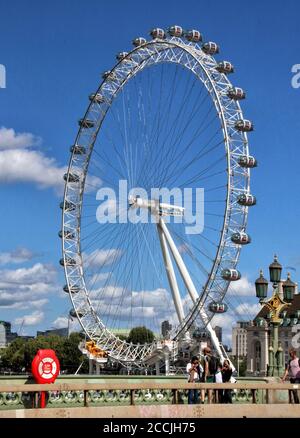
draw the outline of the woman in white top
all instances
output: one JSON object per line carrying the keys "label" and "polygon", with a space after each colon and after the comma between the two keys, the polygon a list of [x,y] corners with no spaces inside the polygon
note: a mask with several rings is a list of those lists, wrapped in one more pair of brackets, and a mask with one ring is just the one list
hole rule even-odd
{"label": "woman in white top", "polygon": [[[294,348],[290,348],[289,353],[291,358],[288,363],[286,367],[284,375],[282,379],[284,382],[289,374],[290,382],[291,383],[300,383],[300,360],[297,356],[296,350]],[[298,395],[297,390],[292,390],[290,393],[290,397],[292,392],[293,395],[294,401],[295,404],[299,404],[299,399]]]}
{"label": "woman in white top", "polygon": [[[197,356],[193,356],[190,363],[189,362],[186,369],[188,376],[188,382],[193,383],[200,382],[201,377],[203,370],[202,366],[201,365]],[[196,404],[198,401],[199,394],[197,389],[190,389],[188,393],[188,404]]]}

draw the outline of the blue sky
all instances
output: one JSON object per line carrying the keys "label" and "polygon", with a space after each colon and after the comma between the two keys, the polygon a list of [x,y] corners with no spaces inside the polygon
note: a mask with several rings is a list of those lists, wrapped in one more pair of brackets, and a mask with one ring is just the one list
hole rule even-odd
{"label": "blue sky", "polygon": [[[254,121],[255,131],[250,137],[251,152],[259,161],[259,166],[252,174],[252,191],[258,198],[258,205],[250,211],[248,231],[254,241],[242,253],[239,268],[250,282],[254,282],[260,267],[266,269],[276,251],[283,266],[293,266],[298,270],[293,275],[298,281],[300,272],[299,237],[300,202],[299,185],[300,89],[291,88],[292,65],[300,63],[299,15],[300,5],[298,1],[275,2],[214,1],[214,6],[201,0],[185,2],[167,1],[161,2],[115,1],[111,3],[99,0],[79,1],[33,1],[0,0],[0,63],[6,67],[7,89],[0,89],[0,126],[14,131],[4,131],[11,142],[16,142],[17,134],[28,133],[27,137],[18,137],[18,141],[31,147],[32,156],[24,156],[24,163],[17,167],[12,161],[14,155],[1,156],[4,152],[0,147],[0,161],[1,225],[0,236],[2,260],[1,273],[9,282],[14,270],[18,270],[15,279],[36,273],[40,283],[31,286],[33,304],[25,306],[22,293],[11,285],[10,305],[0,307],[0,318],[15,322],[14,326],[17,330],[24,320],[24,332],[33,333],[38,329],[59,326],[70,305],[58,289],[65,283],[58,263],[60,256],[60,244],[57,233],[60,228],[60,186],[57,177],[69,159],[69,146],[73,143],[77,130],[77,121],[87,108],[87,96],[99,84],[101,72],[114,65],[116,52],[129,49],[133,38],[142,34],[146,37],[153,26],[167,27],[171,24],[179,24],[186,28],[194,28],[202,31],[205,39],[218,42],[221,48],[221,58],[232,61],[235,67],[233,82],[247,91],[247,98],[243,106],[245,116]],[[32,171],[25,170],[29,157],[38,164]],[[25,252],[18,255],[18,248],[26,248]],[[45,169],[45,174],[38,176],[40,169]]]}

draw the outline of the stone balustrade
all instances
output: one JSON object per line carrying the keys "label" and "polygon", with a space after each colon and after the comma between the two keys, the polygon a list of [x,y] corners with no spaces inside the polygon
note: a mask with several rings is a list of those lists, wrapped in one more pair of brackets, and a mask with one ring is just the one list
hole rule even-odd
{"label": "stone balustrade", "polygon": [[[38,404],[39,395],[41,391],[47,391],[47,408],[86,407],[144,405],[182,405],[187,404],[188,389],[197,388],[213,394],[214,390],[231,389],[233,397],[233,404],[250,404],[287,403],[289,391],[297,389],[299,385],[291,385],[287,383],[279,383],[269,379],[256,379],[240,380],[235,384],[198,383],[192,384],[181,378],[161,378],[145,376],[120,378],[120,376],[113,376],[93,378],[78,376],[74,379],[70,376],[59,377],[56,384],[38,385],[28,380],[8,377],[5,381],[0,378],[0,410],[35,408]],[[210,397],[206,397],[205,403],[210,403]]]}

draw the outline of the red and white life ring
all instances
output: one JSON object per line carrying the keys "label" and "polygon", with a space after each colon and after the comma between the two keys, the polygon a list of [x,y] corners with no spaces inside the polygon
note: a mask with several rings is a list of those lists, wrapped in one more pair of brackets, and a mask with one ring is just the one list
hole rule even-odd
{"label": "red and white life ring", "polygon": [[59,373],[60,367],[58,359],[54,351],[52,350],[39,350],[32,363],[32,373],[37,383],[54,383]]}

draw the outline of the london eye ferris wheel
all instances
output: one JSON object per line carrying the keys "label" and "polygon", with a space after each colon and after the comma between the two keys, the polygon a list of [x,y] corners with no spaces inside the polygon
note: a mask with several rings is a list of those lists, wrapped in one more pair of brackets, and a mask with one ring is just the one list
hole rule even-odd
{"label": "london eye ferris wheel", "polygon": [[[243,117],[240,101],[246,97],[243,89],[232,85],[228,77],[235,70],[231,62],[215,60],[220,48],[213,42],[203,42],[203,35],[197,30],[185,30],[176,25],[166,30],[158,28],[152,29],[149,40],[140,37],[133,40],[133,49],[117,54],[117,62],[110,70],[103,73],[100,85],[89,97],[89,104],[84,115],[79,121],[79,130],[71,152],[68,170],[64,176],[65,184],[64,199],[62,203],[62,228],[60,235],[62,240],[63,258],[59,261],[65,270],[66,282],[64,289],[70,296],[73,306],[72,315],[77,317],[86,335],[114,359],[123,362],[143,363],[155,349],[155,342],[135,345],[121,338],[118,333],[142,325],[158,334],[162,321],[172,322],[171,340],[178,340],[190,335],[191,326],[207,327],[219,352],[219,346],[210,322],[215,314],[227,311],[223,300],[231,282],[240,279],[241,275],[237,268],[241,247],[252,240],[246,232],[248,207],[255,205],[257,199],[250,193],[250,169],[257,166],[255,158],[249,154],[247,132],[253,131],[253,123]],[[188,221],[192,218],[200,228],[197,232]],[[198,192],[199,196],[190,196],[187,203],[184,195]],[[167,203],[161,195],[167,191],[170,195]]]}

